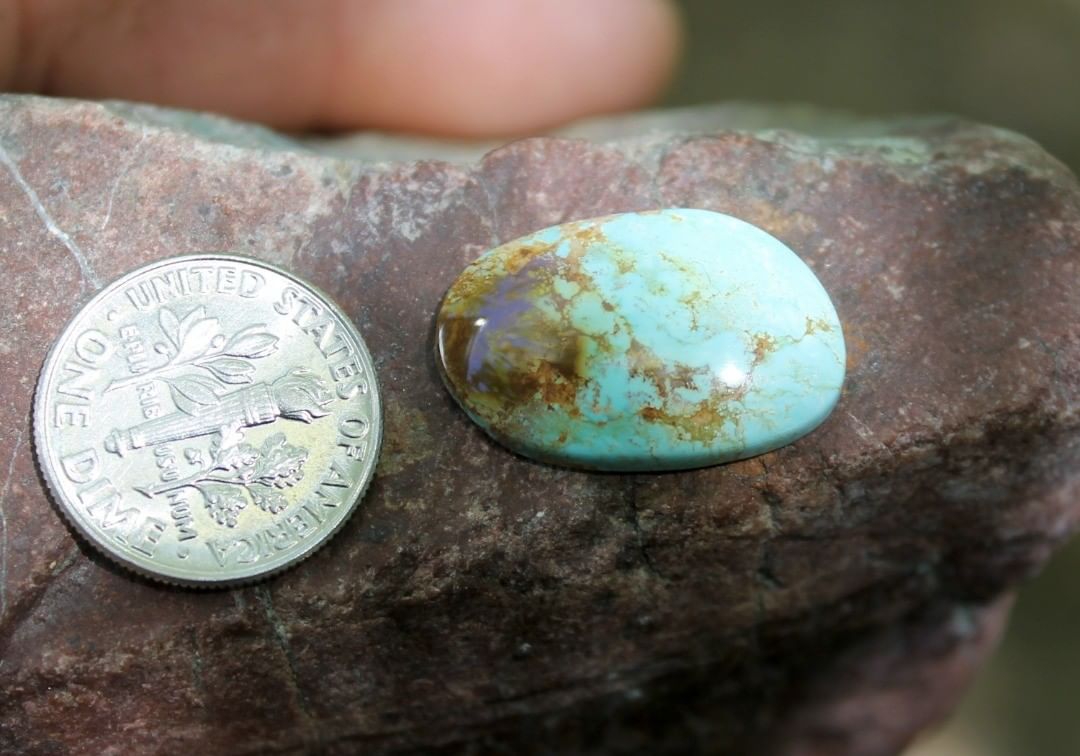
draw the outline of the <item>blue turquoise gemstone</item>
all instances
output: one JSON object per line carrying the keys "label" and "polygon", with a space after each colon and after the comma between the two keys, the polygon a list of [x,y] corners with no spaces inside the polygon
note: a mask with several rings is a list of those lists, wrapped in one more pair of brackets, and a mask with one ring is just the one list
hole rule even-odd
{"label": "blue turquoise gemstone", "polygon": [[756,226],[726,215],[695,209],[669,209],[651,212],[629,213],[554,226],[495,248],[468,266],[447,292],[437,317],[437,357],[449,390],[476,424],[515,452],[548,463],[592,470],[647,471],[689,469],[745,458],[787,445],[821,424],[839,399],[845,372],[845,346],[841,326],[828,294],[808,267],[788,247]]}

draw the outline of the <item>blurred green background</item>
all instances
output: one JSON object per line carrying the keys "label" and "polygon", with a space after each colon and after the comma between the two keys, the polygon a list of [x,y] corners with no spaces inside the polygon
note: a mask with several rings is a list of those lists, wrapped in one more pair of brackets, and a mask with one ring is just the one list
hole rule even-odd
{"label": "blurred green background", "polygon": [[1080,156],[1080,0],[818,0],[809,3],[796,0],[681,0],[687,22],[688,56],[668,98],[671,105],[721,100],[797,101],[876,114],[951,112],[1014,129],[1033,137],[1076,170]]}
{"label": "blurred green background", "polygon": [[[761,0],[681,0],[687,20],[688,54],[666,102],[672,106],[727,100],[809,103],[873,115],[937,112],[954,113],[1026,133],[1077,171],[1080,167],[1080,0]],[[1021,593],[1003,646],[979,677],[953,719],[909,749],[909,756],[1080,756],[1080,541],[1074,541]]]}

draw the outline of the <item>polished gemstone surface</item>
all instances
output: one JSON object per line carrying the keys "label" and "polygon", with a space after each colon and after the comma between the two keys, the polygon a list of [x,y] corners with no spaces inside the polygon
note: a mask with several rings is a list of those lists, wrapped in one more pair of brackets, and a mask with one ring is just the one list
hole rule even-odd
{"label": "polished gemstone surface", "polygon": [[837,402],[844,378],[845,348],[840,323],[829,297],[809,268],[785,245],[757,227],[735,218],[705,210],[669,209],[586,220],[549,228],[500,246],[469,265],[447,292],[437,318],[438,360],[450,392],[479,426],[515,452],[549,463],[596,470],[633,471],[689,469],[748,457],[788,444],[821,424]]}

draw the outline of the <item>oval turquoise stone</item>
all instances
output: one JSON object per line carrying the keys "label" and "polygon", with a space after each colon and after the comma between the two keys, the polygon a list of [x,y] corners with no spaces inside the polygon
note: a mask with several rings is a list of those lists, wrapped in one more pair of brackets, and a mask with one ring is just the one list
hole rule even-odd
{"label": "oval turquoise stone", "polygon": [[673,209],[618,215],[552,227],[490,250],[465,269],[446,294],[437,318],[437,356],[448,388],[472,419],[496,439],[520,454],[549,463],[596,470],[649,471],[695,468],[752,456],[788,444],[821,424],[837,402],[845,374],[845,345],[837,314],[825,290],[807,266],[785,245],[755,226],[729,216],[703,210]]}

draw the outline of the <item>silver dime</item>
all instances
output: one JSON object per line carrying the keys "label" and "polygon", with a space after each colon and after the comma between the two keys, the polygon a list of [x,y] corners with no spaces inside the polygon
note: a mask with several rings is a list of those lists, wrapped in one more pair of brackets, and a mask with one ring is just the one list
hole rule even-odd
{"label": "silver dime", "polygon": [[287,272],[261,262],[227,255],[197,255],[170,259],[143,267],[112,283],[92,299],[64,329],[45,362],[36,393],[34,427],[38,460],[61,511],[92,544],[120,563],[144,575],[184,585],[211,586],[241,583],[279,571],[314,553],[347,519],[373,476],[381,435],[381,406],[370,353],[349,319],[324,294]]}

